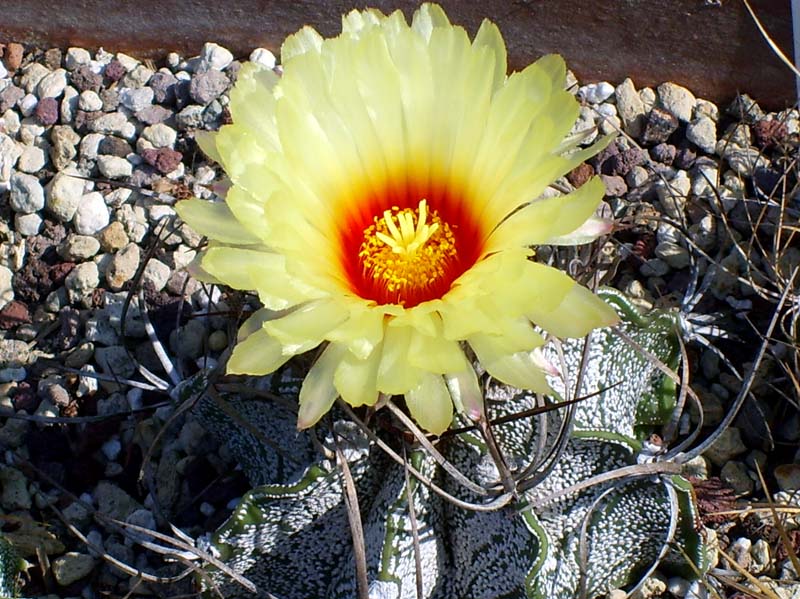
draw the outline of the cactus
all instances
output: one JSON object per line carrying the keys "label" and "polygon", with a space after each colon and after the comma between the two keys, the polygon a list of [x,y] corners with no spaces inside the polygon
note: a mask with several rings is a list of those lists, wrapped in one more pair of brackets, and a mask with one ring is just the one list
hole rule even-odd
{"label": "cactus", "polygon": [[[677,315],[663,310],[643,315],[621,294],[609,289],[600,295],[620,313],[622,335],[608,328],[595,331],[585,340],[569,340],[549,349],[551,362],[563,365],[563,376],[550,380],[556,392],[542,412],[542,398],[492,381],[486,381],[486,406],[490,435],[457,416],[452,430],[438,441],[436,449],[462,476],[453,476],[428,449],[398,433],[399,423],[380,410],[367,427],[353,420],[355,413],[333,410],[327,426],[319,425],[314,433],[294,431],[295,413],[283,403],[228,394],[226,411],[206,396],[197,406],[205,426],[227,444],[255,488],[245,495],[226,523],[206,540],[207,550],[254,584],[263,598],[351,598],[357,596],[356,560],[345,498],[345,480],[335,452],[345,456],[358,498],[370,598],[566,598],[600,596],[615,588],[633,589],[662,562],[689,572],[707,569],[707,550],[697,525],[691,486],[651,434],[674,415],[676,384],[660,370],[654,359],[675,368],[679,357]],[[210,564],[199,578],[207,596],[253,596]],[[259,382],[279,397],[296,395],[301,379],[291,368]],[[231,408],[250,424],[246,429],[228,416]],[[387,455],[387,449],[405,457],[405,465]],[[561,400],[591,396],[561,408]]]}

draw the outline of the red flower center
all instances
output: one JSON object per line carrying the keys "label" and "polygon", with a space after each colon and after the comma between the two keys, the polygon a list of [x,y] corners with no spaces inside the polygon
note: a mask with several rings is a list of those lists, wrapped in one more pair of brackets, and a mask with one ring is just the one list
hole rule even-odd
{"label": "red flower center", "polygon": [[429,182],[425,185],[406,180],[398,184],[388,184],[377,193],[368,193],[354,205],[340,230],[342,266],[352,291],[361,298],[381,304],[399,304],[408,309],[423,302],[441,298],[449,291],[454,281],[477,261],[482,251],[483,233],[469,210],[470,204],[461,193],[456,193],[448,186]]}

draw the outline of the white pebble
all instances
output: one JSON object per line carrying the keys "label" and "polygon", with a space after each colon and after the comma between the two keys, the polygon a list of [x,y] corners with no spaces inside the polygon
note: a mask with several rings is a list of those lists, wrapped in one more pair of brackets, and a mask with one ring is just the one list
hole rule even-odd
{"label": "white pebble", "polygon": [[249,57],[250,62],[258,64],[268,69],[273,69],[276,64],[276,59],[274,55],[270,50],[263,48],[257,48],[252,51]]}
{"label": "white pebble", "polygon": [[140,63],[138,60],[124,53],[119,52],[116,54],[116,58],[127,71],[129,72],[135,69]]}
{"label": "white pebble", "polygon": [[201,52],[201,65],[206,68],[202,70],[212,69],[223,70],[233,62],[233,54],[227,49],[214,43],[206,43]]}
{"label": "white pebble", "polygon": [[602,82],[589,84],[581,87],[578,91],[578,95],[589,103],[594,104],[598,104],[606,100],[614,93],[615,89],[610,83],[604,81]]}
{"label": "white pebble", "polygon": [[100,155],[97,159],[97,166],[103,176],[109,179],[118,179],[128,177],[132,175],[133,165],[126,159],[121,157],[110,155]]}
{"label": "white pebble", "polygon": [[38,99],[34,94],[29,93],[19,100],[18,105],[20,111],[24,117],[28,117],[32,115],[38,103]]}
{"label": "white pebble", "polygon": [[19,157],[17,167],[21,171],[25,173],[35,173],[45,166],[45,155],[43,150],[39,147],[32,145],[24,147],[22,152]]}
{"label": "white pebble", "polygon": [[40,98],[50,97],[57,98],[63,93],[67,85],[66,71],[59,68],[42,78],[37,87],[37,93]]}
{"label": "white pebble", "polygon": [[90,53],[86,49],[75,47],[67,48],[65,59],[65,65],[68,70],[73,70],[80,66],[88,64],[91,59]]}
{"label": "white pebble", "polygon": [[209,517],[215,513],[215,509],[212,505],[207,502],[202,502],[199,508],[200,511],[204,516]]}
{"label": "white pebble", "polygon": [[43,219],[36,213],[24,214],[18,213],[14,217],[15,229],[20,235],[29,236],[37,235],[41,229]]}
{"label": "white pebble", "polygon": [[102,195],[98,192],[91,192],[83,196],[73,218],[73,225],[76,233],[83,235],[94,235],[109,224],[109,213]]}
{"label": "white pebble", "polygon": [[98,111],[102,109],[103,103],[98,94],[92,90],[86,90],[81,92],[78,101],[78,107],[82,110],[89,112]]}

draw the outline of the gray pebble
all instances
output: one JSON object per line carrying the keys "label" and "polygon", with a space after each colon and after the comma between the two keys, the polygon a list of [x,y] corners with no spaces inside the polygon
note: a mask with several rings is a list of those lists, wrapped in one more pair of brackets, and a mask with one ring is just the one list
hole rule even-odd
{"label": "gray pebble", "polygon": [[139,88],[121,88],[119,91],[119,99],[121,104],[133,112],[139,111],[151,105],[154,98],[154,91],[148,87],[141,87]]}
{"label": "gray pebble", "polygon": [[170,267],[162,262],[154,258],[151,258],[145,267],[143,273],[143,282],[152,285],[154,291],[161,291],[166,285],[171,273]]}
{"label": "gray pebble", "polygon": [[27,487],[27,479],[23,473],[11,467],[0,466],[0,504],[6,509],[11,511],[20,509],[25,510],[30,509],[32,504],[30,494]]}
{"label": "gray pebble", "polygon": [[800,464],[793,463],[778,466],[775,468],[774,475],[779,487],[781,491],[795,491],[800,490]]}
{"label": "gray pebble", "polygon": [[[99,155],[97,159],[97,166],[103,176],[109,179],[120,179],[131,176],[133,171],[133,165],[126,159],[121,157],[110,155]],[[108,224],[108,220],[104,225]]]}
{"label": "gray pebble", "polygon": [[223,73],[217,70],[210,70],[199,74],[192,78],[189,89],[190,96],[196,102],[203,105],[207,104],[216,98],[226,90],[230,84],[228,77]]}
{"label": "gray pebble", "polygon": [[125,348],[118,345],[113,346],[96,348],[94,355],[97,364],[104,373],[123,378],[128,378],[135,372],[136,367],[134,362]]}
{"label": "gray pebble", "polygon": [[71,234],[58,246],[57,250],[60,256],[67,261],[73,261],[82,262],[98,253],[100,247],[100,243],[94,236]]}
{"label": "gray pebble", "polygon": [[121,81],[121,86],[131,88],[141,88],[147,85],[154,72],[145,66],[140,64],[125,74]]}
{"label": "gray pebble", "polygon": [[10,203],[11,207],[14,211],[26,214],[32,213],[42,209],[45,204],[44,190],[38,178],[32,175],[21,173],[16,173],[11,177],[10,186]]}
{"label": "gray pebble", "polygon": [[748,495],[752,493],[755,487],[754,482],[750,477],[746,466],[741,461],[728,461],[722,468],[720,474],[720,478],[732,488],[737,495]]}
{"label": "gray pebble", "polygon": [[50,138],[51,142],[50,155],[50,159],[57,170],[61,171],[67,168],[77,153],[76,145],[80,142],[80,136],[75,132],[73,128],[67,125],[56,125],[51,129]]}
{"label": "gray pebble", "polygon": [[74,303],[89,295],[96,288],[99,283],[99,273],[95,262],[85,262],[76,266],[66,277],[65,282],[68,298]]}
{"label": "gray pebble", "polygon": [[690,255],[687,249],[673,242],[662,242],[657,245],[655,249],[655,255],[663,260],[673,269],[679,270],[688,267],[691,261]]}
{"label": "gray pebble", "polygon": [[84,578],[90,574],[94,568],[95,564],[95,560],[91,555],[74,552],[69,552],[57,558],[52,563],[52,571],[57,583],[62,586],[68,586]]}
{"label": "gray pebble", "polygon": [[176,116],[176,124],[178,129],[183,131],[202,127],[203,123],[203,106],[195,105],[189,105],[182,109]]}
{"label": "gray pebble", "polygon": [[705,453],[705,457],[711,461],[716,466],[720,467],[735,457],[747,451],[747,447],[744,444],[739,429],[735,427],[728,427],[719,437]]}
{"label": "gray pebble", "polygon": [[[124,521],[131,513],[138,509],[142,509],[142,506],[127,493],[115,485],[107,481],[100,481],[94,491],[93,495],[100,511],[107,516]],[[127,412],[127,403],[122,396],[123,410]]]}
{"label": "gray pebble", "polygon": [[203,352],[206,333],[204,324],[199,320],[190,320],[188,323],[179,329],[173,331],[170,337],[170,345],[172,350],[179,356],[190,359],[195,359],[201,356]]}
{"label": "gray pebble", "polygon": [[20,145],[12,138],[0,132],[0,181],[9,181],[12,174],[12,170],[15,166],[18,158],[22,151]]}
{"label": "gray pebble", "polygon": [[22,69],[22,73],[20,77],[19,83],[27,94],[32,94],[42,79],[50,73],[49,69],[38,63],[34,62],[29,64]]}

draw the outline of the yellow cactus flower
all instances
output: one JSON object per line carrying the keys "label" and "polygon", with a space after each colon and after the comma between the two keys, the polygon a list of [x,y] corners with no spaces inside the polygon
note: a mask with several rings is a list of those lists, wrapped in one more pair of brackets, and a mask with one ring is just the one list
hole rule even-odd
{"label": "yellow cactus flower", "polygon": [[275,371],[292,356],[325,345],[303,383],[299,401],[298,428],[313,426],[339,395],[352,406],[375,405],[380,395],[404,395],[408,410],[422,428],[438,435],[451,424],[454,405],[475,420],[481,416],[482,399],[469,348],[491,375],[508,384],[540,392],[548,391],[541,358],[535,351],[546,342],[540,331],[571,338],[617,321],[612,309],[561,271],[532,261],[532,245],[582,243],[608,231],[608,223],[592,216],[604,193],[597,177],[566,196],[541,198],[551,182],[596,152],[604,142],[578,152],[564,142],[578,115],[579,105],[564,88],[565,66],[560,56],[548,56],[507,77],[505,44],[495,24],[485,20],[472,42],[463,28],[452,25],[439,5],[425,4],[415,12],[410,27],[399,10],[387,17],[375,10],[354,11],[344,17],[342,35],[326,40],[308,26],[287,39],[282,48],[282,76],[253,64],[243,66],[229,100],[233,123],[197,141],[208,155],[223,165],[232,183],[223,204],[194,199],[178,204],[179,216],[210,241],[200,266],[212,279],[238,289],[255,290],[265,307],[244,323],[227,366],[228,373],[262,375]]}

